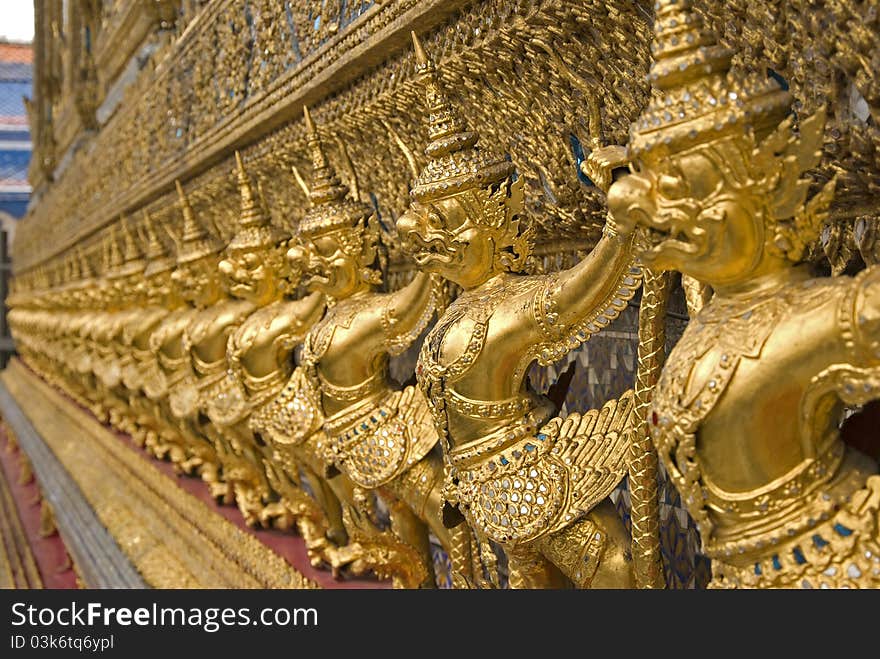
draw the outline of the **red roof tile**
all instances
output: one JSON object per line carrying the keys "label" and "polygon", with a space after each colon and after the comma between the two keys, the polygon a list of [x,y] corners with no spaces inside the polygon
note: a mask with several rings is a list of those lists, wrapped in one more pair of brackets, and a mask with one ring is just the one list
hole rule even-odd
{"label": "red roof tile", "polygon": [[32,64],[33,60],[33,51],[32,44],[27,43],[25,44],[4,42],[0,41],[0,62],[8,62]]}

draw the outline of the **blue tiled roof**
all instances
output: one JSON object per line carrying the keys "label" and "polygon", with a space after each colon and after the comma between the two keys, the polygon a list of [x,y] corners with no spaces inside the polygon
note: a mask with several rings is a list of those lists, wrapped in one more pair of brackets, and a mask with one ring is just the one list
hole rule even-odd
{"label": "blue tiled roof", "polygon": [[30,159],[31,152],[27,150],[3,150],[0,142],[0,185],[4,182],[26,182],[27,178],[27,171]]}
{"label": "blue tiled roof", "polygon": [[26,63],[0,61],[0,81],[25,81],[29,83],[32,77],[31,65]]}
{"label": "blue tiled roof", "polygon": [[17,117],[26,118],[26,111],[24,106],[23,97],[26,96],[30,97],[32,93],[32,89],[30,80],[5,80],[0,77],[0,117]]}

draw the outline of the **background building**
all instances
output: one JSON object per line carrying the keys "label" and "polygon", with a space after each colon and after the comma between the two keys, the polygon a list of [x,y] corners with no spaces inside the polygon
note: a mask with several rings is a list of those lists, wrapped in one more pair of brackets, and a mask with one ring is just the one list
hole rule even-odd
{"label": "background building", "polygon": [[[33,52],[31,43],[16,43],[0,41],[0,299],[6,300],[11,269],[10,250],[15,231],[16,221],[25,214],[30,196],[31,188],[28,181],[28,170],[31,153],[30,133],[24,99],[32,96],[32,74]],[[6,322],[5,306],[0,329],[0,367],[5,366],[10,355],[14,350]]]}

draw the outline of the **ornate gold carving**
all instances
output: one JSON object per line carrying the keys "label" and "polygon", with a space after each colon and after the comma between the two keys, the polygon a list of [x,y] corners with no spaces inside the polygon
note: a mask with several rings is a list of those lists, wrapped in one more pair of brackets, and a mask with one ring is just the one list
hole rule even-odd
{"label": "ornate gold carving", "polygon": [[[648,238],[640,247],[641,257],[650,267],[678,269],[715,291],[687,328],[669,358],[652,397],[652,436],[668,471],[700,529],[704,550],[713,560],[713,585],[720,587],[780,587],[877,586],[871,558],[877,551],[876,464],[840,441],[837,412],[845,404],[861,404],[876,397],[877,371],[875,301],[871,282],[878,278],[874,267],[856,277],[812,278],[799,263],[825,220],[834,190],[834,178],[808,199],[809,180],[802,174],[819,163],[825,111],[799,117],[797,133],[792,117],[785,118],[792,98],[773,80],[731,68],[732,52],[719,44],[687,2],[658,2],[651,81],[659,92],[632,129],[630,148],[635,160],[632,174],[612,185],[608,202],[618,226],[642,225]],[[867,312],[853,319],[853,308],[864,303]]]}
{"label": "ornate gold carving", "polygon": [[[299,226],[298,243],[287,256],[306,273],[309,287],[326,295],[334,305],[305,337],[301,377],[311,381],[298,387],[290,404],[299,406],[299,414],[289,415],[282,409],[278,411],[296,427],[308,429],[320,417],[327,440],[321,457],[328,466],[335,466],[358,487],[378,491],[392,506],[392,529],[407,550],[398,556],[410,555],[421,567],[395,565],[383,557],[377,571],[431,575],[427,527],[449,548],[454,540],[440,522],[439,495],[430,493],[439,487],[439,462],[428,455],[438,440],[421,394],[414,386],[394,392],[388,377],[388,354],[399,350],[420,335],[436,306],[433,278],[420,274],[405,288],[386,295],[375,290],[382,281],[382,271],[375,265],[379,258],[379,234],[373,210],[359,199],[356,183],[351,190],[342,185],[327,157],[320,137],[307,108],[304,112],[313,164],[313,181],[309,187],[312,206]],[[367,541],[355,540],[364,550],[359,562],[376,555]],[[391,537],[379,533],[380,544],[384,546]],[[418,479],[407,478],[413,470],[421,470]],[[426,492],[419,484],[429,484]]]}
{"label": "ornate gold carving", "polygon": [[629,585],[632,571],[617,555],[591,569],[591,579],[565,555],[554,552],[545,542],[559,532],[575,534],[592,523],[593,508],[610,493],[626,471],[632,393],[587,414],[548,419],[555,414],[549,401],[529,391],[524,380],[527,367],[535,360],[548,363],[564,355],[619,314],[639,282],[639,270],[629,265],[630,238],[610,232],[581,264],[556,274],[531,278],[523,273],[532,228],[522,216],[522,180],[513,181],[514,165],[477,146],[479,135],[469,129],[449,101],[438,72],[413,34],[419,74],[425,89],[430,120],[427,165],[413,187],[411,208],[398,222],[398,230],[421,270],[442,275],[464,289],[435,325],[422,346],[417,372],[443,443],[448,472],[444,494],[481,536],[502,544],[509,552],[513,585],[536,587],[555,585],[554,566],[576,585],[589,585],[596,574],[605,585]]}
{"label": "ornate gold carving", "polygon": [[[41,382],[20,365],[13,363],[4,376],[4,382],[24,409],[40,434],[75,480],[106,526],[149,584],[155,587],[233,587],[312,588],[316,586],[258,540],[211,511],[200,501],[182,490],[88,415],[72,406],[46,384]],[[72,437],[70,427],[80,431]]]}

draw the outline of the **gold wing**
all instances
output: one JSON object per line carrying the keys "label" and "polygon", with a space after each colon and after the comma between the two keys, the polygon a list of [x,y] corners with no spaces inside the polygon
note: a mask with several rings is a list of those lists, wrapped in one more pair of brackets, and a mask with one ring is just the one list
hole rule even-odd
{"label": "gold wing", "polygon": [[555,417],[539,431],[556,440],[551,453],[568,471],[570,479],[569,509],[571,513],[586,512],[611,493],[627,472],[629,444],[627,430],[634,422],[634,395],[632,390],[627,390],[619,398],[608,401],[598,410],[594,409],[582,414],[574,413],[565,418]]}

